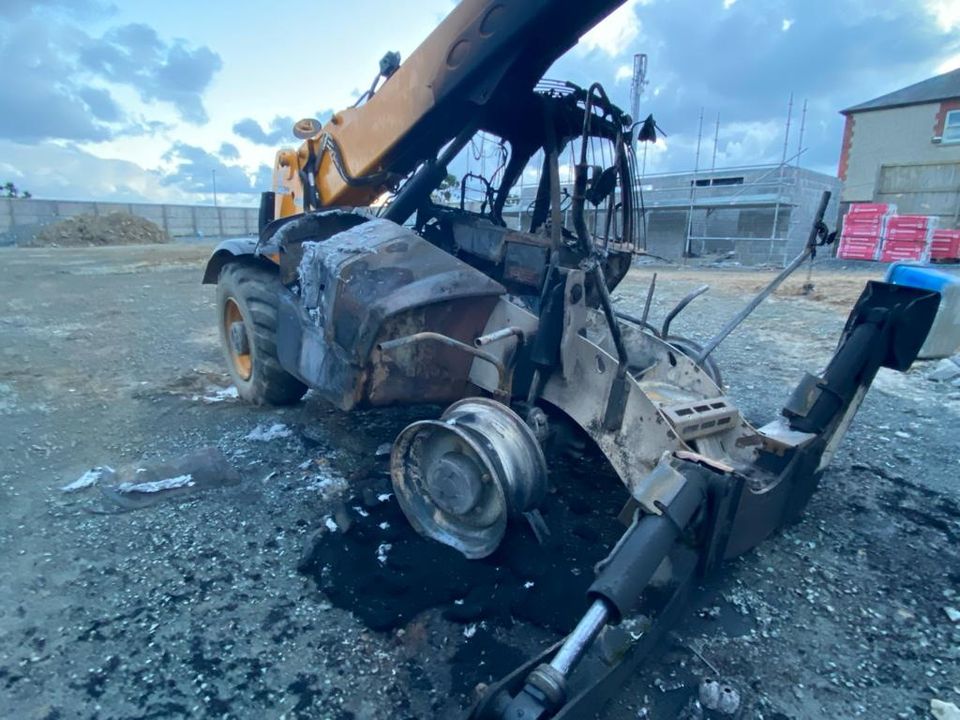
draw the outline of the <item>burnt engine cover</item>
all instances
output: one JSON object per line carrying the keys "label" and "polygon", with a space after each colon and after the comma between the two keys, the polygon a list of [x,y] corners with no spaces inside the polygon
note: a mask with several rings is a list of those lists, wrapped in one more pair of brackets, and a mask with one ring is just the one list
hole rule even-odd
{"label": "burnt engine cover", "polygon": [[434,342],[418,342],[382,353],[377,346],[382,342],[424,331],[436,332],[470,344],[483,330],[497,298],[506,292],[503,286],[402,226],[377,218],[318,242],[305,242],[298,271],[300,294],[291,293],[282,300],[278,321],[278,354],[282,365],[341,409],[414,402],[448,402],[462,397],[468,389],[468,377],[473,358],[459,349]]}

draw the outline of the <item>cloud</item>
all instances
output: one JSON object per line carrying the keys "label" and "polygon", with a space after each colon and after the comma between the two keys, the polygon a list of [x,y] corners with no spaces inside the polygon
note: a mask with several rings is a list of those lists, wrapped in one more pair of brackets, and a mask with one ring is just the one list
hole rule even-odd
{"label": "cloud", "polygon": [[0,139],[0,157],[4,158],[4,172],[36,197],[70,200],[108,200],[122,202],[194,202],[193,198],[175,186],[162,185],[160,172],[148,170],[127,160],[101,158],[74,146],[42,142],[29,145]]}
{"label": "cloud", "polygon": [[240,137],[260,145],[274,146],[293,139],[292,130],[295,120],[288,116],[276,116],[266,129],[258,122],[251,118],[245,118],[233,124],[233,132]]}
{"label": "cloud", "polygon": [[[720,132],[721,157],[726,144],[730,143],[730,161],[758,162],[769,157],[779,161],[780,152],[770,152],[764,133],[746,131],[736,123],[779,127],[781,149],[787,106],[791,91],[796,99],[789,154],[795,152],[801,102],[809,98],[804,144],[810,149],[803,157],[804,165],[835,173],[844,125],[839,110],[930,77],[960,55],[960,36],[950,11],[957,2],[894,0],[880,4],[869,0],[773,0],[763,3],[681,0],[657,1],[635,6],[639,35],[624,48],[613,42],[594,41],[593,52],[570,53],[551,69],[551,77],[570,79],[584,86],[597,79],[606,84],[613,100],[627,109],[630,105],[629,84],[620,70],[636,50],[648,53],[650,89],[641,99],[641,117],[651,111],[670,136],[669,151],[656,150],[661,169],[682,170],[693,169],[699,108],[705,107],[707,119],[719,111],[723,117]],[[704,132],[712,148],[712,122]],[[612,57],[602,45],[620,51]],[[788,32],[783,31],[785,18],[791,21]]]}
{"label": "cloud", "polygon": [[103,4],[94,0],[4,0],[0,5],[0,19],[18,20],[38,11],[54,10],[71,14],[77,17],[99,17],[111,14],[115,10],[111,6]]}
{"label": "cloud", "polygon": [[159,101],[172,103],[184,120],[198,124],[206,122],[208,116],[200,98],[216,73],[223,67],[221,57],[207,47],[189,48],[182,39],[168,44],[161,40],[154,29],[144,24],[129,24],[111,29],[101,38],[87,38],[80,49],[79,60],[81,67],[110,82],[128,85],[136,89],[145,102]]}
{"label": "cloud", "polygon": [[201,148],[176,142],[165,155],[167,168],[148,169],[128,160],[100,157],[71,144],[44,142],[28,144],[0,139],[0,175],[33,193],[34,197],[69,200],[106,200],[122,202],[177,203],[195,204],[198,200],[212,202],[213,174],[215,170],[217,191],[223,204],[253,205],[257,194],[272,187],[272,168],[261,164],[254,173],[248,173],[243,167],[226,163]]}
{"label": "cloud", "polygon": [[937,24],[943,31],[948,32],[956,30],[960,30],[960,4],[955,0],[923,0],[923,5],[927,13],[933,16]]}
{"label": "cloud", "polygon": [[239,151],[236,146],[231,143],[223,142],[220,147],[218,153],[221,158],[228,159],[239,159],[240,155]]}
{"label": "cloud", "polygon": [[77,90],[77,95],[84,103],[96,119],[104,122],[115,123],[123,119],[124,113],[114,100],[109,91],[102,88],[90,87],[84,87]]}
{"label": "cloud", "polygon": [[614,82],[619,83],[623,81],[632,79],[633,73],[633,66],[629,64],[623,64],[617,67],[614,77]]}
{"label": "cloud", "polygon": [[4,6],[7,15],[0,17],[0,65],[3,69],[3,81],[0,86],[0,138],[35,142],[51,139],[93,142],[105,141],[117,135],[148,131],[153,125],[132,120],[116,100],[115,89],[123,87],[134,89],[144,101],[171,103],[183,119],[199,123],[207,119],[201,97],[221,63],[219,56],[207,48],[189,48],[180,39],[167,44],[151,27],[137,24],[114,27],[99,37],[92,36],[58,16],[46,17],[37,10],[19,20],[18,10],[9,13],[9,6]]}
{"label": "cloud", "polygon": [[627,48],[640,34],[640,22],[635,10],[642,0],[628,0],[585,34],[580,40],[578,46],[587,52],[598,50],[611,57],[615,57],[623,53]]}
{"label": "cloud", "polygon": [[940,74],[946,73],[956,69],[960,69],[960,54],[956,54],[946,59],[937,66],[937,73]]}
{"label": "cloud", "polygon": [[161,183],[166,186],[174,186],[188,193],[212,193],[215,179],[217,192],[233,194],[248,194],[258,192],[267,188],[258,186],[244,168],[238,165],[224,163],[220,158],[199,147],[176,141],[163,158],[174,167],[162,176]]}

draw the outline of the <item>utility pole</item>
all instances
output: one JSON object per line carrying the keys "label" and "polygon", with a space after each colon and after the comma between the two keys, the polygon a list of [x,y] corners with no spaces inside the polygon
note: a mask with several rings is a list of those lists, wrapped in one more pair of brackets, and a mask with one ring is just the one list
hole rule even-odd
{"label": "utility pole", "polygon": [[210,170],[212,174],[213,190],[213,203],[214,207],[218,207],[217,195],[216,182],[216,173],[215,169]]}
{"label": "utility pole", "polygon": [[698,175],[700,168],[699,164],[700,160],[703,126],[704,108],[701,107],[699,116],[697,145],[695,159],[695,166],[693,176],[690,187],[690,194],[688,214],[687,231],[682,254],[683,262],[686,265],[686,258],[690,257],[694,222],[695,200]]}
{"label": "utility pole", "polygon": [[631,86],[631,119],[637,123],[639,112],[639,104],[640,98],[647,83],[646,79],[647,67],[647,55],[644,53],[636,53],[634,56],[633,72]]}
{"label": "utility pole", "polygon": [[715,131],[713,147],[713,152],[711,166],[711,172],[715,171],[716,165],[716,160],[718,149],[718,145],[720,122],[720,114],[718,111],[715,126]]}
{"label": "utility pole", "polygon": [[[789,98],[788,109],[786,122],[783,148],[781,161],[779,167],[779,176],[776,191],[776,201],[770,238],[772,244],[776,242],[780,213],[781,203],[784,181],[784,169],[787,163],[787,156],[790,134],[794,101],[794,95],[792,91]],[[784,262],[786,262],[786,237],[783,244]]]}

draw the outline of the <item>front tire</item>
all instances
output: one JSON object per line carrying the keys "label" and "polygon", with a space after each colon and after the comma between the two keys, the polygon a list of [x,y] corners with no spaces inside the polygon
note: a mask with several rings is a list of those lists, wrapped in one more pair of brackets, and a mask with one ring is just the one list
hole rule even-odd
{"label": "front tire", "polygon": [[308,387],[282,368],[277,358],[276,338],[278,297],[283,288],[276,271],[241,261],[227,263],[221,270],[217,287],[217,308],[220,339],[229,372],[241,398],[256,405],[288,405],[300,401]]}

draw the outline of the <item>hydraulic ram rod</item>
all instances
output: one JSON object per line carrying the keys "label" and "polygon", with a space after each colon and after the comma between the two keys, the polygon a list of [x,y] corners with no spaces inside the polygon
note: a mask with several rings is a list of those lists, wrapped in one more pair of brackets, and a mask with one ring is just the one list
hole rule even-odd
{"label": "hydraulic ram rod", "polygon": [[830,191],[824,191],[804,250],[795,258],[761,291],[712,338],[708,341],[701,352],[695,359],[696,364],[701,364],[720,343],[735,329],[771,294],[777,289],[784,280],[802,265],[804,261],[814,253],[817,245],[817,239],[824,215],[831,196]]}

